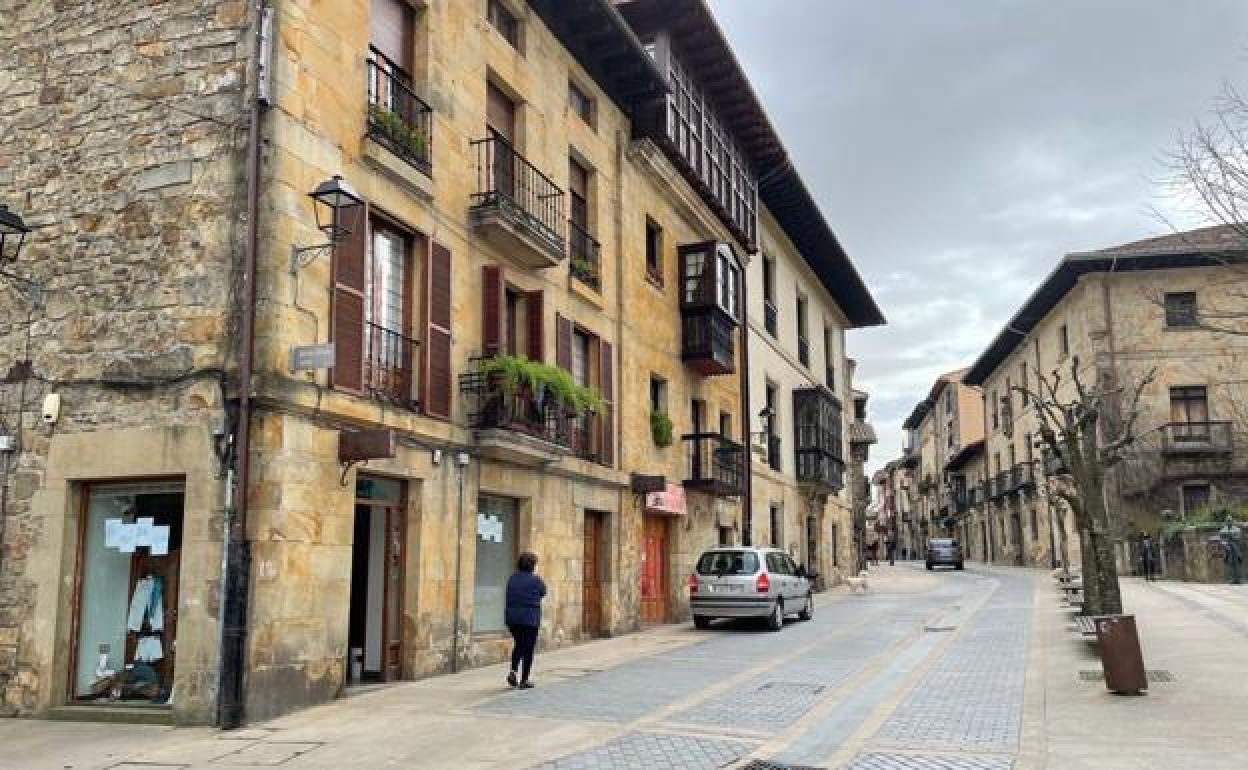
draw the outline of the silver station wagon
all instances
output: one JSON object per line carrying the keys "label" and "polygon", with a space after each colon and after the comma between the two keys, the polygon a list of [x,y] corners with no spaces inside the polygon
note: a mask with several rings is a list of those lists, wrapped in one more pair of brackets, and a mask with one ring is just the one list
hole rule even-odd
{"label": "silver station wagon", "polygon": [[795,614],[802,620],[811,620],[814,612],[812,581],[815,575],[809,575],[784,551],[776,548],[732,547],[725,546],[703,552],[688,582],[692,615],[697,628],[707,628],[714,618],[766,618],[770,630],[781,630],[786,615]]}

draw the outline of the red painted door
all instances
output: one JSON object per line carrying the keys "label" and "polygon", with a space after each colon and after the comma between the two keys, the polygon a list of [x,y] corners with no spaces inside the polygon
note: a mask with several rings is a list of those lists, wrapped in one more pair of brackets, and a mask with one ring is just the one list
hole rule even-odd
{"label": "red painted door", "polygon": [[641,618],[643,623],[663,623],[668,621],[670,613],[669,589],[668,522],[666,517],[647,515],[643,517],[642,556],[640,583],[641,605]]}

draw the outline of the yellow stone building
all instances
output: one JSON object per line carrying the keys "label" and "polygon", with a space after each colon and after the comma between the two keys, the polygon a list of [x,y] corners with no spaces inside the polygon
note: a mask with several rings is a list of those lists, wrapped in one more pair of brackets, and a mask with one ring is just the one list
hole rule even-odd
{"label": "yellow stone building", "polygon": [[1232,309],[1242,282],[1240,266],[1247,247],[1233,228],[1215,227],[1136,242],[1098,251],[1067,254],[967,372],[965,382],[982,387],[985,403],[985,440],[983,464],[989,506],[975,519],[975,530],[988,532],[988,558],[998,563],[1051,566],[1065,559],[1080,564],[1079,534],[1064,505],[1051,502],[1045,492],[1046,474],[1058,471],[1035,446],[1039,428],[1035,407],[1013,388],[1036,389],[1035,371],[1063,374],[1059,397],[1072,398],[1071,364],[1092,388],[1131,388],[1155,371],[1155,381],[1142,392],[1134,455],[1111,472],[1106,487],[1120,573],[1138,568],[1138,536],[1146,531],[1159,543],[1164,511],[1192,521],[1218,505],[1239,505],[1248,493],[1244,449],[1246,422],[1242,404],[1243,356],[1248,342]]}
{"label": "yellow stone building", "polygon": [[[520,552],[535,551],[547,588],[540,639],[546,649],[687,617],[686,579],[701,549],[758,532],[750,495],[755,373],[793,381],[794,372],[749,360],[750,331],[763,315],[750,290],[761,247],[790,265],[832,344],[799,373],[808,382],[835,372],[835,398],[849,402],[843,331],[883,320],[798,175],[704,1],[566,2],[554,0],[270,0],[258,14],[249,4],[178,0],[154,10],[192,19],[215,18],[211,37],[240,55],[181,92],[166,83],[166,115],[186,115],[196,90],[225,89],[212,103],[224,145],[186,140],[203,155],[143,171],[122,228],[160,241],[135,247],[155,267],[195,265],[196,275],[144,276],[134,311],[175,320],[133,333],[175,348],[144,360],[109,353],[82,373],[99,392],[63,385],[70,424],[22,445],[16,494],[4,502],[38,525],[21,529],[22,559],[2,566],[20,578],[0,617],[0,707],[25,715],[113,707],[141,694],[163,706],[141,712],[147,721],[227,724],[260,720],[336,697],[357,683],[415,678],[503,660],[511,647],[503,617],[504,586]],[[2,325],[0,361],[20,385],[55,357],[17,358],[18,327]],[[37,212],[49,244],[71,243],[81,226],[65,208]],[[848,492],[832,489],[821,536],[828,549],[851,504]],[[67,323],[65,338],[111,323],[82,309]],[[823,442],[813,445],[825,474],[842,449]],[[155,681],[137,686],[121,665],[139,662]],[[142,56],[191,45],[182,34]],[[84,171],[84,189],[106,185],[95,171]]]}

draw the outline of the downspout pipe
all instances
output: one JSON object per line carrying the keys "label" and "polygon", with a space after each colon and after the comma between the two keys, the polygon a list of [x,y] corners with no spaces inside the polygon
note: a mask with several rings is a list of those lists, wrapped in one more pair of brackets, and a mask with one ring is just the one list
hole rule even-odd
{"label": "downspout pipe", "polygon": [[748,282],[743,275],[740,285],[740,302],[744,310],[742,314],[744,321],[741,327],[741,355],[740,398],[742,406],[741,433],[745,456],[744,490],[742,512],[742,533],[744,537],[746,522],[753,522],[752,496],[753,464],[753,455],[751,437],[750,367],[749,349]]}
{"label": "downspout pipe", "polygon": [[[218,724],[223,729],[236,729],[244,723],[246,643],[251,554],[247,533],[247,494],[249,486],[250,455],[251,399],[254,353],[260,159],[260,124],[264,109],[257,92],[249,96],[249,125],[246,158],[247,181],[245,251],[241,286],[238,412],[236,434],[236,464],[231,508],[227,512],[227,536],[222,611],[221,649],[221,672],[218,697]],[[253,88],[257,86],[261,64],[263,3],[254,6],[254,28]]]}

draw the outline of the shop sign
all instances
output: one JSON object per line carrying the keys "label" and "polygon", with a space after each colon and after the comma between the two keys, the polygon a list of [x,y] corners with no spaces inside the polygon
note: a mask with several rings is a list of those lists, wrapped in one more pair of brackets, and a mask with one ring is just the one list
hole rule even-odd
{"label": "shop sign", "polygon": [[290,360],[289,367],[291,371],[300,371],[328,369],[333,367],[335,356],[335,347],[334,343],[291,347],[289,353]]}
{"label": "shop sign", "polygon": [[394,431],[385,429],[340,432],[339,449],[339,460],[343,463],[353,463],[375,459],[390,459],[396,457],[396,436]]}
{"label": "shop sign", "polygon": [[645,511],[653,513],[662,513],[674,515],[684,515],[686,511],[686,504],[685,489],[679,484],[669,482],[664,490],[648,493],[645,500]]}

